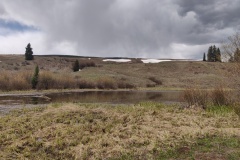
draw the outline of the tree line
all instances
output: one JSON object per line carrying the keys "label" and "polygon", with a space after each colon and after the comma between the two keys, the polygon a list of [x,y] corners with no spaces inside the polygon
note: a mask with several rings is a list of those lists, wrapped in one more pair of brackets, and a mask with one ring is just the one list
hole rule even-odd
{"label": "tree line", "polygon": [[203,61],[214,62],[219,62],[223,61],[221,59],[221,52],[219,48],[218,48],[214,45],[209,47],[207,55],[207,60],[206,58],[206,54],[204,53],[203,57]]}

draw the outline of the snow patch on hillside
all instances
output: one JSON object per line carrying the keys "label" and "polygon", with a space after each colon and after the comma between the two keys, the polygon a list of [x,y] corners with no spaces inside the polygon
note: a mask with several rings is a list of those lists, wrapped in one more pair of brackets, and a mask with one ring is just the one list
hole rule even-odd
{"label": "snow patch on hillside", "polygon": [[126,62],[131,62],[131,59],[105,59],[102,61],[107,62],[117,62],[121,63]]}
{"label": "snow patch on hillside", "polygon": [[166,60],[152,59],[142,59],[142,62],[145,63],[158,63],[162,62],[173,61],[171,60]]}

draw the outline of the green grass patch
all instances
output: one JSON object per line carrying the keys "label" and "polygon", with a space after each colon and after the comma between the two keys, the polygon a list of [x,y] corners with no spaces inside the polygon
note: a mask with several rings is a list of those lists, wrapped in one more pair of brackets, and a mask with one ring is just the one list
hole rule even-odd
{"label": "green grass patch", "polygon": [[220,116],[227,116],[231,114],[235,114],[234,108],[230,106],[208,106],[206,110],[207,113],[211,115]]}

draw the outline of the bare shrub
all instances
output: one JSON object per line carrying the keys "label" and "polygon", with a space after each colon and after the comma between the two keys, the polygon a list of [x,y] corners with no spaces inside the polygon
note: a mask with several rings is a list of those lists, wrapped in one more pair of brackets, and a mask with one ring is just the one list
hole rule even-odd
{"label": "bare shrub", "polygon": [[215,88],[211,93],[211,100],[213,104],[213,105],[218,106],[229,105],[231,101],[230,98],[229,93],[227,91],[223,91],[225,90],[221,87],[217,87],[219,88]]}
{"label": "bare shrub", "polygon": [[131,62],[136,63],[143,63],[141,58],[136,58],[131,60],[133,61]]}
{"label": "bare shrub", "polygon": [[227,41],[222,44],[223,51],[223,55],[225,59],[230,60],[228,61],[239,62],[240,60],[238,56],[240,55],[235,55],[236,51],[240,49],[240,32],[236,32],[236,33],[229,37],[228,37]]}
{"label": "bare shrub", "polygon": [[96,65],[94,61],[86,60],[81,60],[79,65],[79,69],[82,69],[86,67],[96,67]]}
{"label": "bare shrub", "polygon": [[78,84],[80,89],[95,89],[96,87],[96,85],[92,82],[87,81],[85,80],[81,80]]}
{"label": "bare shrub", "polygon": [[154,84],[146,84],[146,87],[151,88],[152,87],[156,87],[156,85]]}
{"label": "bare shrub", "polygon": [[117,87],[115,82],[114,81],[114,80],[106,78],[101,78],[103,79],[99,79],[97,82],[97,88],[102,89],[116,89]]}
{"label": "bare shrub", "polygon": [[206,109],[206,107],[208,99],[208,92],[206,91],[197,89],[189,88],[184,91],[183,96],[184,100],[188,103],[188,106],[194,106],[192,105],[203,107],[201,108]]}
{"label": "bare shrub", "polygon": [[157,79],[155,78],[157,77],[149,77],[148,79],[155,83],[157,84],[155,85],[162,85],[162,81]]}
{"label": "bare shrub", "polygon": [[136,86],[132,84],[128,83],[126,83],[126,88],[131,89],[137,88],[136,87]]}
{"label": "bare shrub", "polygon": [[121,81],[122,82],[118,82],[117,86],[119,86],[117,87],[123,89],[126,88],[126,83]]}
{"label": "bare shrub", "polygon": [[118,82],[117,85],[117,87],[121,89],[132,89],[136,87],[132,84],[124,82],[120,81],[122,82]]}

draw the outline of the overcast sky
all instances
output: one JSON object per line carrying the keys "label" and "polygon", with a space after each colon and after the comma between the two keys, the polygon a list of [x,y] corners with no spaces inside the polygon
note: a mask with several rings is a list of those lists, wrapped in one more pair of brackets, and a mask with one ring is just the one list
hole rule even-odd
{"label": "overcast sky", "polygon": [[24,54],[26,45],[31,42],[34,54],[63,54],[87,56],[114,56],[156,58],[189,58],[201,59],[204,52],[207,52],[209,45],[215,44],[217,45],[240,28],[240,0],[0,0],[0,54]]}

